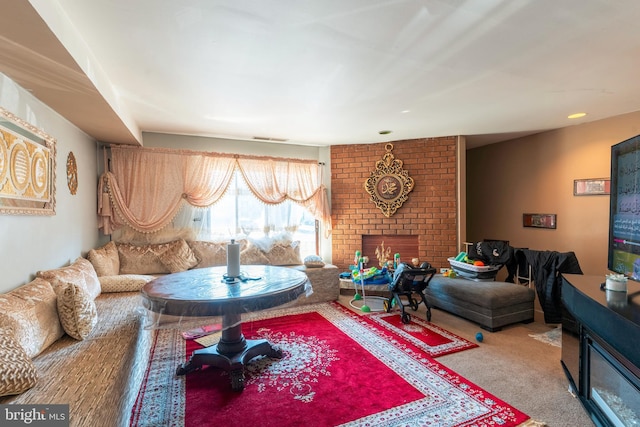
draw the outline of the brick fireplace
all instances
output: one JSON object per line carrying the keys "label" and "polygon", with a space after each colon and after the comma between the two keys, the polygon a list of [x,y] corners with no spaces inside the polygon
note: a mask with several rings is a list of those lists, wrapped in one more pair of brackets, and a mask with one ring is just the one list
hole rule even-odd
{"label": "brick fireplace", "polygon": [[370,262],[377,262],[375,254],[369,256],[363,248],[363,236],[376,236],[374,241],[383,237],[387,247],[388,238],[396,236],[410,236],[416,249],[404,248],[393,252],[400,252],[402,261],[410,261],[414,257],[430,262],[435,268],[448,267],[447,257],[456,255],[459,249],[456,239],[457,222],[456,137],[443,137],[393,141],[393,155],[404,162],[403,167],[414,180],[414,188],[401,208],[392,216],[387,219],[370,199],[363,185],[385,152],[385,143],[358,145],[335,145],[331,147],[331,199],[333,228],[332,237],[332,263],[345,270],[351,264],[356,250],[362,251],[370,257]]}

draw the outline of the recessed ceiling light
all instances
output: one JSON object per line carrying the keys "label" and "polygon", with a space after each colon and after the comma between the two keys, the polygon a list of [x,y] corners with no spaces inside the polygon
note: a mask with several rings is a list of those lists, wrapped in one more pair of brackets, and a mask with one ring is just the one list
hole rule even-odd
{"label": "recessed ceiling light", "polygon": [[379,134],[384,135],[386,135],[392,133],[392,131],[390,130],[383,130],[379,131]]}
{"label": "recessed ceiling light", "polygon": [[569,119],[573,119],[580,118],[586,116],[587,113],[581,112],[579,113],[575,113],[568,116]]}
{"label": "recessed ceiling light", "polygon": [[401,111],[402,114],[410,113],[411,111],[412,110],[407,110],[409,109]]}

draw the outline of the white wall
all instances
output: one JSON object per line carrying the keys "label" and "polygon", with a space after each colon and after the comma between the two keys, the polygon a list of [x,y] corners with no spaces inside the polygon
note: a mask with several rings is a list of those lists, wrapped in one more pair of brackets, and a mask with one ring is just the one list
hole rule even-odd
{"label": "white wall", "polygon": [[[0,106],[55,138],[57,142],[56,149],[56,216],[32,216],[0,215],[0,292],[5,292],[30,281],[38,270],[62,267],[93,248],[98,246],[99,238],[97,227],[97,158],[95,141],[72,124],[35,98],[28,92],[4,75],[0,73]],[[71,195],[66,183],[66,159],[70,151],[73,151],[78,167],[78,189],[76,195]]]}
{"label": "white wall", "polygon": [[[191,136],[151,133],[143,133],[143,146],[148,147],[155,147],[238,154],[261,156],[267,156],[302,159],[309,159],[324,163],[323,183],[328,190],[328,199],[331,200],[330,175],[330,147],[321,147],[285,144],[254,141],[248,141]],[[331,237],[325,238],[321,231],[320,242],[320,256],[328,263],[332,262],[331,253]]]}

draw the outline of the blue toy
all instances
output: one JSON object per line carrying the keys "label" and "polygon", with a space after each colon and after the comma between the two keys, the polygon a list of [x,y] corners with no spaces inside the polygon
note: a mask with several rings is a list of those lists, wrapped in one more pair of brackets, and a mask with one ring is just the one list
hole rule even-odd
{"label": "blue toy", "polygon": [[483,334],[480,332],[478,332],[475,337],[478,342],[482,342],[483,340]]}

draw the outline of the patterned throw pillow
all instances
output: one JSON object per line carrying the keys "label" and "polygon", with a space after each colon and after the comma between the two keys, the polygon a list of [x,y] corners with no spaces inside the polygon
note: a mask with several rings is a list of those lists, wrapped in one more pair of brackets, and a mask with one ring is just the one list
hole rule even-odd
{"label": "patterned throw pillow", "polygon": [[168,268],[164,265],[160,259],[160,255],[171,247],[174,242],[169,243],[142,245],[141,246],[126,244],[116,244],[118,250],[120,263],[120,274],[165,274],[170,272]]}
{"label": "patterned throw pillow", "polygon": [[325,264],[320,256],[316,255],[310,255],[304,258],[304,265],[309,268],[319,268],[324,267]]}
{"label": "patterned throw pillow", "polygon": [[0,396],[19,394],[27,390],[35,385],[37,381],[37,371],[31,360],[22,347],[15,338],[11,328],[2,327],[0,330]]}
{"label": "patterned throw pillow", "polygon": [[67,283],[56,288],[58,312],[61,324],[68,335],[78,340],[82,340],[88,337],[91,333],[97,322],[97,312],[95,302],[84,288],[74,283]]}
{"label": "patterned throw pillow", "polygon": [[[256,245],[250,244],[248,247],[240,252],[240,261],[241,265],[269,265],[270,263],[269,259],[265,255]],[[225,259],[225,266],[226,264],[226,257]]]}
{"label": "patterned throw pillow", "polygon": [[101,290],[99,279],[91,262],[84,258],[78,257],[70,266],[66,267],[38,272],[37,276],[50,282],[54,289],[67,283],[74,283],[85,288],[93,300],[100,294]]}
{"label": "patterned throw pillow", "polygon": [[59,321],[56,302],[56,295],[50,283],[40,278],[36,278],[31,282],[5,294],[0,294],[0,329],[11,329],[14,333],[14,337],[24,350],[28,357],[34,357],[62,336],[64,331]]}
{"label": "patterned throw pillow", "polygon": [[199,261],[195,268],[202,268],[226,265],[226,243],[222,242],[194,241],[187,242],[188,243],[196,257]]}
{"label": "patterned throw pillow", "polygon": [[118,250],[114,242],[111,241],[99,249],[92,249],[88,252],[87,257],[92,264],[96,272],[98,277],[103,276],[110,276],[119,274],[120,264]]}
{"label": "patterned throw pillow", "polygon": [[267,259],[268,257],[270,265],[299,265],[303,263],[300,257],[300,248],[299,241],[295,241],[293,242],[277,243],[272,246],[270,250],[266,254]]}
{"label": "patterned throw pillow", "polygon": [[175,273],[185,271],[197,265],[198,264],[198,260],[185,240],[179,240],[174,243],[165,251],[159,255],[160,260],[165,267],[172,273]]}
{"label": "patterned throw pillow", "polygon": [[155,276],[145,275],[123,274],[124,275],[107,276],[103,276],[99,278],[102,290],[103,293],[130,292],[140,291],[144,285],[155,278]]}

